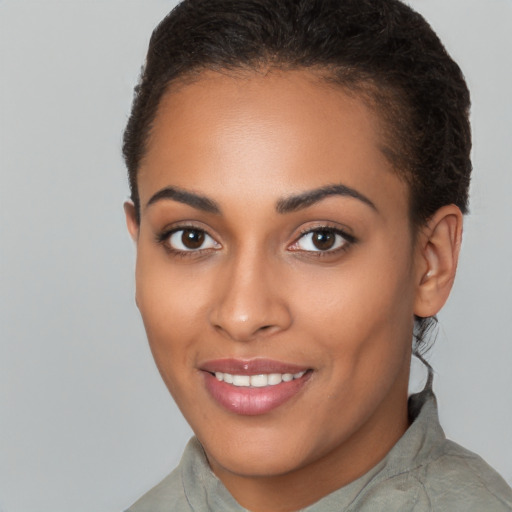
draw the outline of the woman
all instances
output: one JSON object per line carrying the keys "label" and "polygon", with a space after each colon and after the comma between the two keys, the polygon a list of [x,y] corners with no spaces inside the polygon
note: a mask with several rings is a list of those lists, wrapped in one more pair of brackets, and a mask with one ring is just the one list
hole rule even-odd
{"label": "woman", "polygon": [[407,399],[411,351],[419,354],[428,327],[448,297],[454,279],[461,240],[463,214],[467,209],[470,162],[469,94],[460,71],[424,20],[398,0],[185,0],[159,25],[153,36],[125,135],[124,150],[133,198],[125,206],[128,228],[137,246],[136,297],[154,357],[164,381],[196,435],[187,448],[179,468],[128,510],[260,511],[409,510],[512,511],[512,492],[501,478],[477,456],[445,439],[438,422],[430,375],[425,391]]}

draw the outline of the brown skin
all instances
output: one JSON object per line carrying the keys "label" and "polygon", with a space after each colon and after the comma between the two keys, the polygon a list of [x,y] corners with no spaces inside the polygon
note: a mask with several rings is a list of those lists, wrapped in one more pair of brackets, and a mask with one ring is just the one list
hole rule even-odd
{"label": "brown skin", "polygon": [[[407,429],[407,395],[414,314],[427,317],[438,312],[448,296],[454,278],[462,229],[462,216],[457,206],[443,206],[415,236],[409,222],[409,192],[381,151],[383,142],[378,116],[361,100],[325,83],[309,71],[271,72],[266,74],[250,73],[244,76],[204,73],[200,80],[173,90],[162,100],[138,180],[141,204],[141,222],[138,226],[131,203],[125,205],[128,228],[137,245],[136,297],[154,357],[165,383],[205,449],[211,468],[241,505],[255,512],[285,512],[301,509],[362,475],[381,460]],[[311,378],[298,394],[275,410],[259,416],[243,416],[225,410],[207,394],[200,366],[207,360],[226,358],[251,359],[264,357],[312,368]],[[275,210],[277,200],[334,183],[351,187],[370,200],[375,208],[356,198],[333,194],[301,210],[282,214]],[[153,194],[169,185],[210,198],[220,206],[221,214],[211,213],[167,198],[146,206]],[[207,236],[200,248],[183,253],[180,234],[159,244],[155,237],[169,229],[183,226],[203,230]],[[342,230],[355,238],[353,244],[333,232],[335,249],[319,250],[303,232],[324,227]]]}

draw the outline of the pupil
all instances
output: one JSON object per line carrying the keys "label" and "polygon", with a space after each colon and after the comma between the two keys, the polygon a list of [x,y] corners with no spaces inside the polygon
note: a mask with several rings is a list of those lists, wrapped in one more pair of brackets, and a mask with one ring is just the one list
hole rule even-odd
{"label": "pupil", "polygon": [[327,250],[333,247],[335,240],[335,234],[329,231],[315,231],[313,235],[313,240],[312,238],[313,243],[317,249],[323,250]]}
{"label": "pupil", "polygon": [[183,245],[189,249],[196,249],[200,247],[204,242],[205,235],[204,232],[197,230],[192,230],[188,229],[183,231],[182,237],[182,241]]}

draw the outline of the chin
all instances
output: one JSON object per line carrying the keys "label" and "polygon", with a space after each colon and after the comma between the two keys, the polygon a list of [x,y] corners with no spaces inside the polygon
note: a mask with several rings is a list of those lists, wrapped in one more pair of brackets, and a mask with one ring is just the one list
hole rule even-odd
{"label": "chin", "polygon": [[284,475],[298,469],[307,463],[296,449],[282,446],[264,445],[258,443],[252,443],[250,448],[233,449],[225,450],[221,452],[218,449],[211,452],[205,447],[210,464],[215,473],[219,469],[244,477],[274,477]]}
{"label": "chin", "polygon": [[215,472],[224,471],[241,476],[250,477],[267,477],[284,475],[299,469],[321,457],[323,453],[327,451],[337,442],[325,436],[321,439],[315,439],[314,429],[297,430],[295,425],[288,423],[284,425],[278,425],[256,428],[244,428],[226,433],[224,436],[202,436],[198,431],[198,437],[206,452],[210,465]]}

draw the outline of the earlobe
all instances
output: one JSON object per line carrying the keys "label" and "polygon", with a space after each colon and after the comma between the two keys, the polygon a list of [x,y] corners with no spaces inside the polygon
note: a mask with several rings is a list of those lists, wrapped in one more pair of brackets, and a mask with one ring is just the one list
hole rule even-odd
{"label": "earlobe", "polygon": [[454,205],[448,205],[439,209],[427,223],[419,236],[418,242],[417,287],[414,314],[420,317],[428,317],[436,315],[448,299],[455,277],[462,238],[462,230],[463,218],[460,209]]}
{"label": "earlobe", "polygon": [[131,237],[135,242],[137,242],[139,230],[139,224],[137,218],[135,207],[134,203],[130,200],[126,200],[123,206],[124,208],[127,227]]}

